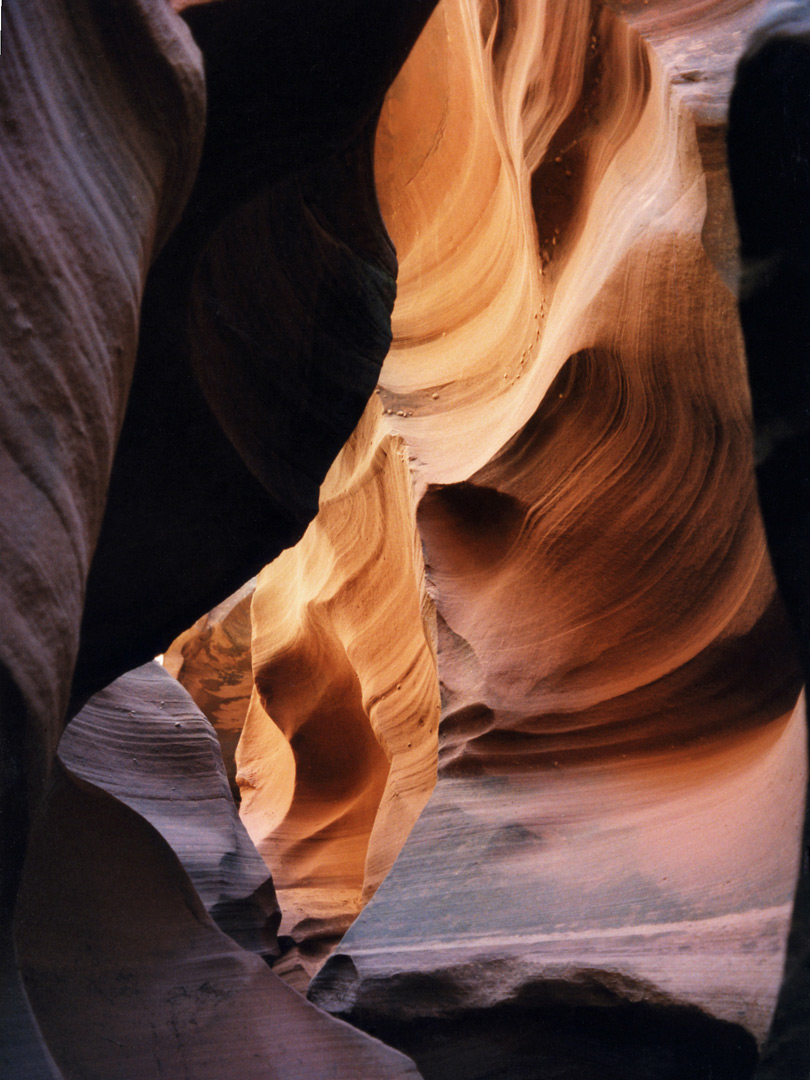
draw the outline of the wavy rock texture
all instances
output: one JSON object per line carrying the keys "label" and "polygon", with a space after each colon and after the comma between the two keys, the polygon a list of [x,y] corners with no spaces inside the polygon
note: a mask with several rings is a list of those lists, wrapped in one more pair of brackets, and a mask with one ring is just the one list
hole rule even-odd
{"label": "wavy rock texture", "polygon": [[[749,1076],[775,1004],[795,876],[807,760],[798,671],[766,554],[753,485],[749,407],[733,293],[737,265],[722,133],[732,66],[764,3],[445,0],[386,102],[372,153],[382,96],[433,4],[242,0],[181,6],[204,59],[208,98],[204,145],[200,54],[167,4],[8,3],[2,82],[3,343],[0,699],[3,723],[0,1074],[8,1078],[184,1076],[418,1076],[411,1062],[308,1005],[218,927],[268,955],[277,914],[265,873],[234,816],[211,732],[170,677],[151,667],[91,695],[152,655],[292,542],[302,542],[263,572],[254,597],[254,689],[246,710],[246,594],[198,625],[173,650],[231,748],[246,711],[238,761],[244,820],[275,873],[292,946],[285,971],[301,985],[384,878],[429,794],[436,764],[437,668],[443,697],[439,783],[393,870],[312,987],[316,1000],[414,1054],[427,1077],[715,1077]],[[784,526],[804,497],[804,382],[793,374],[805,347],[804,186],[784,186],[784,146],[803,151],[806,27],[792,7],[784,18],[791,49],[752,53],[735,189],[754,304],[743,309],[763,451],[760,485],[780,577],[798,629],[807,629],[802,533]],[[763,1078],[805,1068],[806,947],[795,952]],[[29,814],[43,790],[62,721],[90,699],[64,744],[30,848],[18,918],[19,982],[9,926]],[[378,208],[372,176],[401,264],[392,348],[376,400],[363,412],[388,346],[396,262]],[[757,371],[792,316],[778,395]],[[762,195],[757,195],[758,124],[766,126]],[[327,477],[327,470],[362,413],[357,433]],[[226,667],[211,681],[204,657]]]}
{"label": "wavy rock texture", "polygon": [[27,991],[49,1048],[67,1080],[164,1076],[290,1078],[418,1077],[408,1059],[315,1009],[276,977],[259,958],[238,948],[237,941],[264,957],[274,951],[278,911],[264,865],[238,820],[213,732],[181,686],[155,663],[126,675],[91,699],[67,730],[58,750],[62,765],[36,829],[18,911],[18,942]]}
{"label": "wavy rock texture", "polygon": [[139,311],[148,266],[176,223],[192,185],[202,145],[204,95],[200,57],[182,23],[165,5],[127,0],[114,9],[91,0],[8,3],[4,11],[4,53],[0,77],[0,124],[3,134],[0,158],[0,294],[4,310],[0,326],[0,542],[2,639],[0,643],[0,859],[3,869],[0,891],[0,1075],[53,1076],[29,1022],[14,968],[10,919],[31,813],[41,796],[65,716],[89,565],[102,521],[104,499],[135,360]]}
{"label": "wavy rock texture", "polygon": [[[372,27],[366,18],[369,0],[334,10],[321,4],[297,5],[232,0],[190,8],[185,14],[205,60],[208,112],[202,162],[184,218],[151,272],[142,310],[138,363],[109,490],[105,519],[88,584],[74,694],[77,704],[126,670],[159,653],[206,610],[214,607],[301,535],[317,509],[319,484],[362,413],[389,345],[396,262],[374,198],[371,147],[375,117],[387,85],[422,20],[421,5],[400,4]],[[365,64],[359,67],[354,51],[366,47]]]}
{"label": "wavy rock texture", "polygon": [[59,774],[32,842],[36,870],[27,870],[21,897],[23,914],[18,932],[28,991],[43,1031],[66,1080],[104,1080],[113,1075],[126,1080],[157,1075],[220,1079],[224,1076],[294,1078],[419,1077],[412,1064],[396,1052],[319,1012],[274,976],[260,959],[242,950],[212,923],[175,855],[160,835],[124,804],[87,785],[79,786]]}
{"label": "wavy rock texture", "polygon": [[375,397],[323,485],[320,512],[301,542],[260,573],[252,606],[255,688],[237,755],[242,819],[273,873],[284,917],[283,928],[302,947],[294,957],[305,974],[303,985],[385,876],[430,794],[436,775],[436,735],[439,707],[432,608],[424,593],[424,570],[415,528],[409,469],[403,444],[380,427],[381,409]]}
{"label": "wavy rock texture", "polygon": [[240,821],[230,793],[219,748],[211,726],[194,705],[186,691],[158,664],[153,662],[125,675],[96,695],[71,722],[60,742],[59,759],[73,776],[107,792],[139,814],[161,834],[178,857],[205,907],[219,927],[243,946],[267,958],[279,954],[275,932],[281,919],[273,886],[266,869]]}
{"label": "wavy rock texture", "polygon": [[[734,294],[734,226],[721,142],[733,63],[762,5],[555,5],[452,0],[438,9],[387,99],[378,134],[376,163],[381,205],[401,260],[393,345],[380,382],[387,423],[409,446],[419,497],[417,518],[438,616],[442,713],[439,784],[392,873],[312,985],[312,999],[411,1048],[425,1076],[523,1076],[517,1007],[534,1000],[543,1024],[565,1003],[593,1011],[592,985],[608,985],[619,1018],[627,1001],[700,1009],[714,1020],[680,1060],[667,1049],[627,1073],[607,1054],[600,1075],[709,1076],[720,1034],[738,1048],[718,1075],[750,1075],[754,1043],[765,1039],[779,984],[796,873],[806,767],[803,709],[794,709],[801,680],[769,562],[754,489],[750,409]],[[455,1017],[461,1042],[455,1064],[410,1024],[421,1017]],[[514,1058],[494,1065],[481,1050],[481,1009],[514,1035]],[[584,1066],[563,1047],[546,1065],[578,1078]]]}
{"label": "wavy rock texture", "polygon": [[252,579],[209,614],[201,617],[192,627],[173,642],[163,659],[164,668],[178,679],[213,726],[219,742],[231,790],[235,798],[240,798],[236,781],[235,750],[244,725],[253,687],[253,676],[251,662],[251,605],[256,579]]}
{"label": "wavy rock texture", "polygon": [[[4,701],[18,694],[31,720],[25,762],[29,791],[38,794],[64,720],[88,567],[101,523],[105,493],[134,364],[140,302],[148,266],[178,218],[193,181],[201,144],[204,99],[199,55],[183,25],[169,10],[140,2],[124,2],[113,19],[91,1],[69,6],[45,2],[10,6],[5,24],[7,55],[2,74],[3,172],[3,388],[2,583]],[[18,727],[8,720],[6,754],[20,754]],[[27,801],[15,791],[14,803]]]}
{"label": "wavy rock texture", "polygon": [[[2,72],[3,281],[3,479],[0,686],[3,774],[0,786],[4,872],[0,933],[4,956],[0,1071],[13,1077],[54,1075],[28,1016],[12,957],[10,918],[29,820],[42,791],[63,721],[120,674],[150,658],[302,533],[317,508],[318,486],[364,409],[389,343],[396,263],[374,197],[371,152],[374,124],[384,93],[430,10],[430,3],[409,2],[381,12],[370,0],[337,6],[232,0],[184,12],[187,27],[163,0],[128,0],[124,4],[38,2],[6,5],[5,43],[11,57]],[[41,837],[31,880],[61,859]],[[85,823],[89,808],[70,793],[62,807]],[[189,949],[201,961],[202,943],[190,936]],[[69,979],[59,991],[70,1001]]]}

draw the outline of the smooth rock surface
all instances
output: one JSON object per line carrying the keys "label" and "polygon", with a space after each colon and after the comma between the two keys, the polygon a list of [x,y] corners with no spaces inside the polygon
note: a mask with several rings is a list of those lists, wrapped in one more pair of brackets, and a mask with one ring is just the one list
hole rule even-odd
{"label": "smooth rock surface", "polygon": [[148,266],[178,220],[195,175],[202,142],[204,95],[200,57],[185,27],[166,5],[126,0],[111,17],[106,5],[84,0],[69,5],[53,0],[6,5],[0,95],[3,150],[0,166],[2,213],[2,348],[0,535],[2,634],[0,664],[12,690],[3,694],[3,827],[23,835],[27,805],[38,798],[64,721],[88,570],[101,524],[106,489],[134,365],[140,307]]}
{"label": "smooth rock surface", "polygon": [[[3,206],[2,455],[0,697],[2,728],[0,798],[4,871],[0,938],[6,944],[31,811],[42,795],[62,725],[100,688],[165,648],[176,634],[223,599],[303,531],[316,508],[319,484],[365,407],[388,344],[396,262],[376,206],[371,171],[371,140],[381,99],[432,5],[413,1],[380,12],[371,4],[301,6],[236,0],[187,13],[188,28],[164,0],[132,0],[112,6],[94,0],[7,3],[1,96]],[[37,1063],[21,1020],[22,1050],[6,1044],[2,1067],[11,1076],[53,1074],[44,1056]],[[12,959],[4,964],[12,1018],[26,1013]]]}
{"label": "smooth rock surface", "polygon": [[219,927],[244,947],[266,958],[279,954],[276,932],[281,917],[271,878],[243,826],[232,799],[215,733],[184,689],[156,662],[124,675],[93,697],[70,723],[59,744],[59,758],[72,775],[108,793],[138,813],[162,835],[181,862],[206,909]]}
{"label": "smooth rock surface", "polygon": [[235,751],[245,721],[253,687],[251,656],[251,621],[250,612],[256,579],[251,579],[244,586],[178,637],[168,649],[163,659],[164,668],[177,678],[212,725],[218,738],[230,786],[235,799],[240,799],[236,778]]}
{"label": "smooth rock surface", "polygon": [[60,764],[34,832],[20,899],[17,940],[26,987],[45,1039],[66,1080],[134,1080],[157,1077],[220,1080],[225,1076],[287,1080],[419,1077],[407,1058],[320,1012],[274,976],[260,958],[244,951],[213,924],[175,854],[157,831],[123,802],[66,773]]}
{"label": "smooth rock surface", "polygon": [[803,709],[791,718],[711,751],[704,747],[611,765],[595,763],[580,773],[562,767],[516,768],[498,775],[442,778],[387,880],[350,930],[310,988],[316,1003],[365,1025],[411,1022],[417,1017],[459,1016],[519,1000],[527,987],[549,984],[546,1004],[565,1004],[565,985],[610,985],[620,999],[699,1005],[706,1014],[743,1026],[762,1042],[767,1032],[781,977],[801,821],[801,796],[805,779]]}
{"label": "smooth rock surface", "polygon": [[11,915],[32,813],[41,798],[66,713],[89,567],[101,525],[106,490],[134,366],[140,309],[148,267],[177,222],[194,180],[202,145],[205,100],[200,56],[187,30],[167,5],[141,0],[125,0],[114,8],[94,0],[12,0],[3,10],[3,55],[0,67],[0,305],[0,567],[0,864],[0,947],[5,953],[0,969],[3,1027],[0,1049],[0,1075],[11,1080],[54,1076],[20,993],[11,946]]}
{"label": "smooth rock surface", "polygon": [[[407,1059],[312,1008],[215,924],[264,957],[275,953],[276,902],[226,789],[241,787],[243,820],[279,881],[287,954],[277,969],[302,988],[357,913],[365,909],[311,988],[318,1003],[415,1056],[426,1078],[689,1080],[750,1077],[762,1042],[761,1080],[789,1080],[808,1071],[808,875],[803,858],[782,990],[770,1038],[797,872],[808,765],[799,667],[768,557],[753,477],[752,422],[735,291],[739,269],[723,130],[734,64],[758,18],[769,14],[740,71],[730,145],[743,255],[741,310],[754,402],[759,493],[776,570],[808,672],[807,475],[808,20],[804,6],[755,0],[443,1],[383,104],[384,93],[434,4],[278,0],[177,1],[204,59],[208,94],[205,145],[200,52],[166,3],[8,3],[0,92],[4,299],[0,554],[7,577],[0,589],[0,821],[4,870],[0,925],[0,1076],[51,1078],[416,1077]],[[18,917],[19,980],[10,920],[29,816],[43,791],[62,721],[86,702],[68,733],[34,836]],[[215,724],[229,760],[225,776],[212,730],[167,672],[149,666],[110,681],[162,649],[197,618],[167,658]],[[383,217],[400,256],[393,340],[376,398],[367,403],[389,345],[396,262]]]}
{"label": "smooth rock surface", "polygon": [[283,912],[282,931],[302,947],[295,952],[306,981],[385,877],[432,790],[436,774],[436,734],[440,707],[435,652],[435,617],[424,586],[424,567],[416,533],[410,475],[403,443],[381,428],[381,407],[375,398],[324,482],[318,516],[300,543],[260,573],[252,606],[254,690],[237,754],[242,819],[272,872]]}

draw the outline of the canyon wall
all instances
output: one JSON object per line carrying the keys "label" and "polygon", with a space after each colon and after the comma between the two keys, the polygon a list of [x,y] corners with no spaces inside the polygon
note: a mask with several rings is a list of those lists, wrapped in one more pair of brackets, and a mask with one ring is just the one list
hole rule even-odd
{"label": "canyon wall", "polygon": [[[415,517],[434,617],[441,706],[438,785],[387,879],[312,984],[312,1000],[413,1054],[425,1076],[529,1076],[538,1060],[576,1076],[591,1054],[601,1075],[749,1074],[767,1035],[780,985],[797,871],[806,775],[805,718],[792,634],[775,587],[754,486],[751,408],[736,300],[739,261],[725,146],[725,121],[735,62],[766,4],[502,5],[442,2],[385,100],[375,144],[376,190],[400,261],[391,346],[377,394],[323,490],[319,514],[303,541],[262,572],[251,606],[254,686],[236,756],[244,822],[274,875],[289,937],[276,971],[301,988],[379,884],[369,862],[386,832],[385,871],[416,816],[404,805],[386,813],[404,735],[413,748],[414,717],[431,716],[407,694],[412,641],[424,642],[424,589],[406,537]],[[640,1023],[659,1045],[651,1063],[628,1032]],[[400,447],[411,477],[380,453],[381,445]],[[432,783],[426,768],[415,808]]]}
{"label": "canyon wall", "polygon": [[[375,163],[380,203],[400,259],[393,345],[379,382],[384,424],[408,445],[429,591],[436,604],[442,712],[438,786],[392,872],[312,986],[312,999],[413,1053],[424,1075],[510,1075],[527,1046],[497,1073],[485,1052],[531,1003],[539,1017],[575,1005],[587,1020],[606,1003],[657,1002],[662,1010],[694,1007],[764,1043],[780,982],[798,860],[806,766],[799,669],[768,559],[754,486],[750,407],[734,289],[738,267],[723,128],[734,63],[762,6],[494,5],[442,3],[387,98],[378,131]],[[726,1071],[733,1076],[752,1066],[742,1035],[728,1034]],[[454,1061],[435,1046],[443,1022],[459,1041]],[[686,1069],[700,1070],[712,1036],[703,1034]]]}
{"label": "canyon wall", "polygon": [[55,1075],[25,1000],[14,955],[11,921],[31,818],[42,798],[67,710],[89,568],[102,523],[106,491],[135,363],[141,303],[149,266],[177,224],[194,180],[202,146],[205,108],[202,63],[188,32],[167,7],[134,1],[120,4],[114,18],[90,0],[72,5],[36,0],[5,6],[0,87],[2,242],[0,405],[0,562],[2,566],[0,660],[0,1074],[50,1077]]}
{"label": "canyon wall", "polygon": [[[397,261],[377,207],[372,170],[373,133],[383,96],[430,11],[431,3],[407,2],[380,13],[376,4],[274,4],[245,0],[194,6],[179,17],[164,0],[134,0],[118,5],[40,0],[6,5],[0,91],[3,130],[3,296],[9,315],[3,326],[2,562],[0,684],[3,893],[0,908],[0,1074],[7,1077],[190,1075],[221,1075],[221,1054],[231,1042],[239,1075],[354,1075],[416,1075],[412,1063],[305,1004],[212,923],[203,906],[212,882],[224,880],[215,915],[243,945],[253,932],[231,908],[230,888],[245,888],[247,837],[218,853],[221,834],[214,829],[191,878],[182,865],[183,831],[157,835],[145,801],[119,798],[116,756],[107,754],[92,781],[53,761],[64,722],[90,707],[94,724],[109,716],[94,695],[167,648],[173,639],[301,536],[316,511],[320,484],[364,410],[388,347]],[[113,1032],[127,1027],[124,986],[132,967],[133,1043],[126,1048]],[[228,1000],[231,975],[238,991],[218,1021],[193,1028],[209,1003]],[[37,821],[17,912],[17,944],[12,941],[12,917],[32,818]],[[100,751],[118,738],[113,726],[94,736]],[[132,737],[158,737],[158,724]]]}
{"label": "canyon wall", "polygon": [[165,1076],[278,1078],[327,1077],[419,1077],[412,1064],[401,1055],[317,1010],[271,972],[265,961],[277,953],[278,908],[266,868],[237,818],[213,730],[178,682],[154,662],[123,676],[91,699],[65,731],[52,784],[33,833],[18,913],[17,945],[28,997],[46,1043],[65,1080]]}
{"label": "canyon wall", "polygon": [[[807,1066],[807,867],[800,860],[808,763],[801,667],[808,670],[805,499],[806,179],[808,28],[801,6],[756,0],[412,0],[397,5],[251,0],[101,3],[11,3],[0,73],[3,191],[3,348],[0,701],[3,888],[0,910],[0,1077],[31,1079],[418,1077],[467,1080],[792,1077]],[[735,64],[750,40],[732,105],[730,185],[724,141]]]}
{"label": "canyon wall", "polygon": [[284,915],[283,929],[317,952],[314,939],[342,935],[384,878],[422,809],[435,781],[439,698],[435,651],[435,616],[424,590],[424,568],[414,520],[407,455],[402,440],[384,430],[376,396],[323,484],[319,514],[300,543],[260,573],[252,603],[254,690],[236,756],[242,819],[273,872]]}

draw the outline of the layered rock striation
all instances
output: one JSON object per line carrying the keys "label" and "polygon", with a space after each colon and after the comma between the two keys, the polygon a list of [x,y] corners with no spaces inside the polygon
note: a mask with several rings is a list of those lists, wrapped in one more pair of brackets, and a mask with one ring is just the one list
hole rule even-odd
{"label": "layered rock striation", "polygon": [[12,3],[0,69],[3,322],[0,707],[1,754],[0,1077],[147,1077],[489,1077],[744,1078],[776,1079],[806,1069],[807,875],[803,864],[775,1023],[802,833],[808,762],[800,668],[771,567],[755,489],[751,407],[735,292],[740,271],[724,140],[734,63],[764,13],[740,71],[732,114],[731,163],[743,258],[741,313],[754,399],[759,493],[776,570],[805,662],[804,475],[805,179],[808,20],[799,5],[681,0],[443,0],[410,51],[435,4],[305,0],[98,4]]}
{"label": "layered rock striation", "polygon": [[232,794],[239,800],[239,790],[236,781],[235,751],[244,725],[253,686],[251,659],[251,605],[256,580],[252,579],[216,608],[203,616],[173,642],[162,659],[163,667],[178,679],[213,726],[218,739]]}
{"label": "layered rock striation", "polygon": [[263,959],[277,953],[278,906],[266,869],[237,817],[213,730],[175,679],[154,663],[126,675],[92,698],[70,725],[60,745],[60,763],[34,833],[18,909],[17,943],[27,992],[46,1043],[66,1080],[153,1076],[291,1078],[418,1077],[412,1063],[389,1048],[320,1012],[272,973]]}
{"label": "layered rock striation", "polygon": [[0,595],[3,631],[0,646],[0,860],[3,866],[0,902],[0,1071],[5,1076],[53,1076],[17,980],[10,923],[31,815],[41,799],[67,708],[88,572],[102,522],[105,497],[135,361],[140,309],[148,268],[178,220],[193,182],[203,142],[204,92],[201,58],[186,28],[168,7],[135,1],[119,4],[114,14],[92,1],[73,4],[39,0],[6,6],[3,29],[5,50],[0,81],[2,241],[1,426]]}
{"label": "layered rock striation", "polygon": [[283,931],[304,946],[300,963],[310,975],[324,957],[323,946],[334,944],[384,878],[424,805],[435,781],[439,699],[435,649],[435,617],[424,588],[424,566],[416,532],[407,455],[402,441],[382,428],[380,406],[375,396],[323,485],[319,514],[300,543],[260,573],[252,605],[254,690],[237,754],[242,819],[272,872],[284,915]]}
{"label": "layered rock striation", "polygon": [[[380,381],[386,421],[410,448],[429,586],[437,608],[441,709],[439,783],[392,873],[313,983],[312,999],[412,1051],[425,1076],[506,1076],[531,1046],[515,1034],[530,1000],[542,1025],[568,1004],[586,1010],[640,1000],[663,1010],[697,1007],[714,1021],[680,1064],[662,1056],[650,1075],[709,1075],[715,1036],[736,1045],[721,1076],[750,1074],[776,1002],[797,868],[806,766],[799,669],[770,566],[754,488],[749,397],[735,299],[734,225],[721,141],[734,62],[762,8],[757,5],[608,5],[480,4],[458,0],[439,7],[386,100],[375,152],[380,199],[401,262],[392,347]],[[480,1046],[487,1014],[495,1031],[510,1031],[515,1058],[494,1064]],[[436,1039],[445,1022],[467,1049],[450,1065]],[[569,1047],[547,1062],[572,1077],[581,1064]]]}

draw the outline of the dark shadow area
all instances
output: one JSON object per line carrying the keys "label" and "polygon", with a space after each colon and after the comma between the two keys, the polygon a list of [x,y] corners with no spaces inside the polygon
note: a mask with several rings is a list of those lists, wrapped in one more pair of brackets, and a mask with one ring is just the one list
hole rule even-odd
{"label": "dark shadow area", "polygon": [[473,1011],[451,1019],[416,1019],[408,1023],[386,1024],[376,1019],[362,1028],[412,1057],[426,1080],[746,1080],[753,1075],[757,1057],[755,1039],[742,1027],[708,1017],[695,1008],[624,1002],[607,1007],[591,1006],[505,1007]]}
{"label": "dark shadow area", "polygon": [[388,349],[397,262],[378,209],[373,177],[373,132],[384,95],[433,7],[432,0],[381,7],[368,0],[339,4],[235,0],[190,9],[183,14],[204,56],[207,90],[207,130],[198,177],[182,220],[149,273],[142,305],[138,358],[108,491],[106,512],[89,577],[70,715],[94,692],[164,649],[175,636],[298,540],[317,510],[319,484],[363,412]]}
{"label": "dark shadow area", "polygon": [[[743,266],[739,300],[755,423],[758,494],[773,567],[795,634],[806,681],[810,675],[810,562],[806,556],[810,539],[810,367],[807,350],[810,339],[810,112],[810,16],[804,4],[778,6],[754,36],[739,66],[729,112],[728,155]],[[806,813],[802,845],[801,872],[797,886],[783,982],[771,1030],[757,1075],[758,1080],[790,1080],[810,1074],[810,827]]]}

